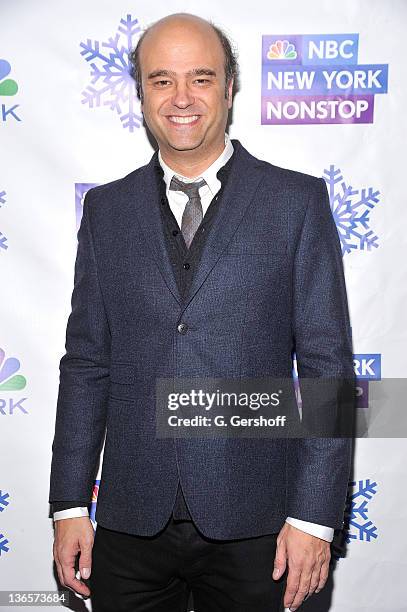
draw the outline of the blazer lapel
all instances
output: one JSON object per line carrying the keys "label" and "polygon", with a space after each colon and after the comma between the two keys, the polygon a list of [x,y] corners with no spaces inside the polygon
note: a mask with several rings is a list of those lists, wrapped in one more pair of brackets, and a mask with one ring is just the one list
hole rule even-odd
{"label": "blazer lapel", "polygon": [[150,251],[168,288],[173,295],[177,302],[181,305],[182,299],[178,289],[171,263],[167,251],[159,206],[161,206],[160,195],[158,186],[156,165],[157,161],[157,152],[155,152],[150,161],[143,169],[143,173],[140,177],[139,182],[135,187],[135,193],[139,194],[139,205],[136,209],[137,218],[142,229],[145,242],[145,248]]}
{"label": "blazer lapel", "polygon": [[264,165],[244,148],[238,140],[233,139],[232,143],[234,147],[233,161],[228,180],[219,203],[219,208],[203,249],[199,266],[194,275],[189,292],[184,303],[184,310],[201,286],[216,263],[237,229],[243,217],[253,198],[264,173]]}

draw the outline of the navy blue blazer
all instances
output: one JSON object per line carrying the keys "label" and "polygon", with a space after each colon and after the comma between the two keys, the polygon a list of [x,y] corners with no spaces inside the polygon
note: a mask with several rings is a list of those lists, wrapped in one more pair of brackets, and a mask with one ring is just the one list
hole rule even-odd
{"label": "navy blue blazer", "polygon": [[[351,438],[161,438],[156,435],[155,408],[155,377],[291,377],[292,353],[296,350],[299,377],[353,377],[351,336],[340,245],[324,179],[274,166],[253,156],[235,139],[235,153],[229,177],[187,298],[181,300],[165,244],[153,160],[121,179],[90,189],[85,198],[83,216],[79,232],[72,305],[66,331],[66,351],[60,362],[60,378],[51,470],[49,501],[90,500],[105,434],[106,438],[96,520],[108,528],[141,535],[153,535],[163,528],[171,515],[179,477],[193,521],[205,536],[222,539],[251,537],[279,531],[287,516],[341,529],[351,460]],[[186,325],[179,333],[180,321]]]}

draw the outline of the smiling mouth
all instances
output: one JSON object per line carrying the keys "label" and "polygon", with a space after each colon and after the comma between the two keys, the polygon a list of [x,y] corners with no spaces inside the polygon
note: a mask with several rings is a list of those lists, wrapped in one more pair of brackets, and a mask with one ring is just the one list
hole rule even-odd
{"label": "smiling mouth", "polygon": [[168,120],[173,123],[180,124],[190,124],[198,120],[200,116],[198,115],[193,115],[191,116],[167,116]]}

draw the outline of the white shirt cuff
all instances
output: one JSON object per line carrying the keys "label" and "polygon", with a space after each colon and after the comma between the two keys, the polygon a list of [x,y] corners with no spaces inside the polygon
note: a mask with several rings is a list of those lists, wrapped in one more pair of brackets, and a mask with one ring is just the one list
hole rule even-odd
{"label": "white shirt cuff", "polygon": [[330,542],[333,540],[334,532],[333,528],[311,522],[305,521],[290,517],[286,517],[286,522],[299,529],[303,531],[312,535]]}
{"label": "white shirt cuff", "polygon": [[74,507],[68,509],[56,512],[53,513],[53,517],[54,521],[64,519],[70,518],[85,517],[89,516],[88,507]]}

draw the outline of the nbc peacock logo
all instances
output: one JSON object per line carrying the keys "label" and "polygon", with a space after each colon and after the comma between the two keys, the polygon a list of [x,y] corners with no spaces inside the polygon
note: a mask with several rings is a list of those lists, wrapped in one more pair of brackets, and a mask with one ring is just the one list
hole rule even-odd
{"label": "nbc peacock logo", "polygon": [[0,392],[5,391],[14,391],[23,389],[26,385],[26,378],[20,374],[16,374],[20,368],[20,361],[16,358],[12,357],[6,358],[4,350],[0,348]]}
{"label": "nbc peacock logo", "polygon": [[0,59],[0,96],[13,96],[17,93],[18,89],[18,85],[16,81],[9,78],[5,79],[4,77],[7,77],[11,70],[11,66],[9,62],[4,59]]}
{"label": "nbc peacock logo", "polygon": [[22,120],[18,113],[20,105],[13,96],[17,94],[19,87],[16,81],[11,78],[7,78],[11,71],[11,64],[5,59],[0,59],[0,122],[4,123],[16,121],[20,122]]}
{"label": "nbc peacock logo", "polygon": [[28,411],[24,404],[28,397],[15,396],[15,392],[20,391],[26,387],[27,382],[25,377],[18,373],[20,366],[20,361],[14,357],[10,357],[6,358],[5,351],[0,347],[0,417],[7,415],[23,414],[27,415]]}
{"label": "nbc peacock logo", "polygon": [[293,44],[287,40],[277,40],[271,44],[267,53],[267,58],[270,60],[293,60],[297,59],[297,52],[294,44]]}

